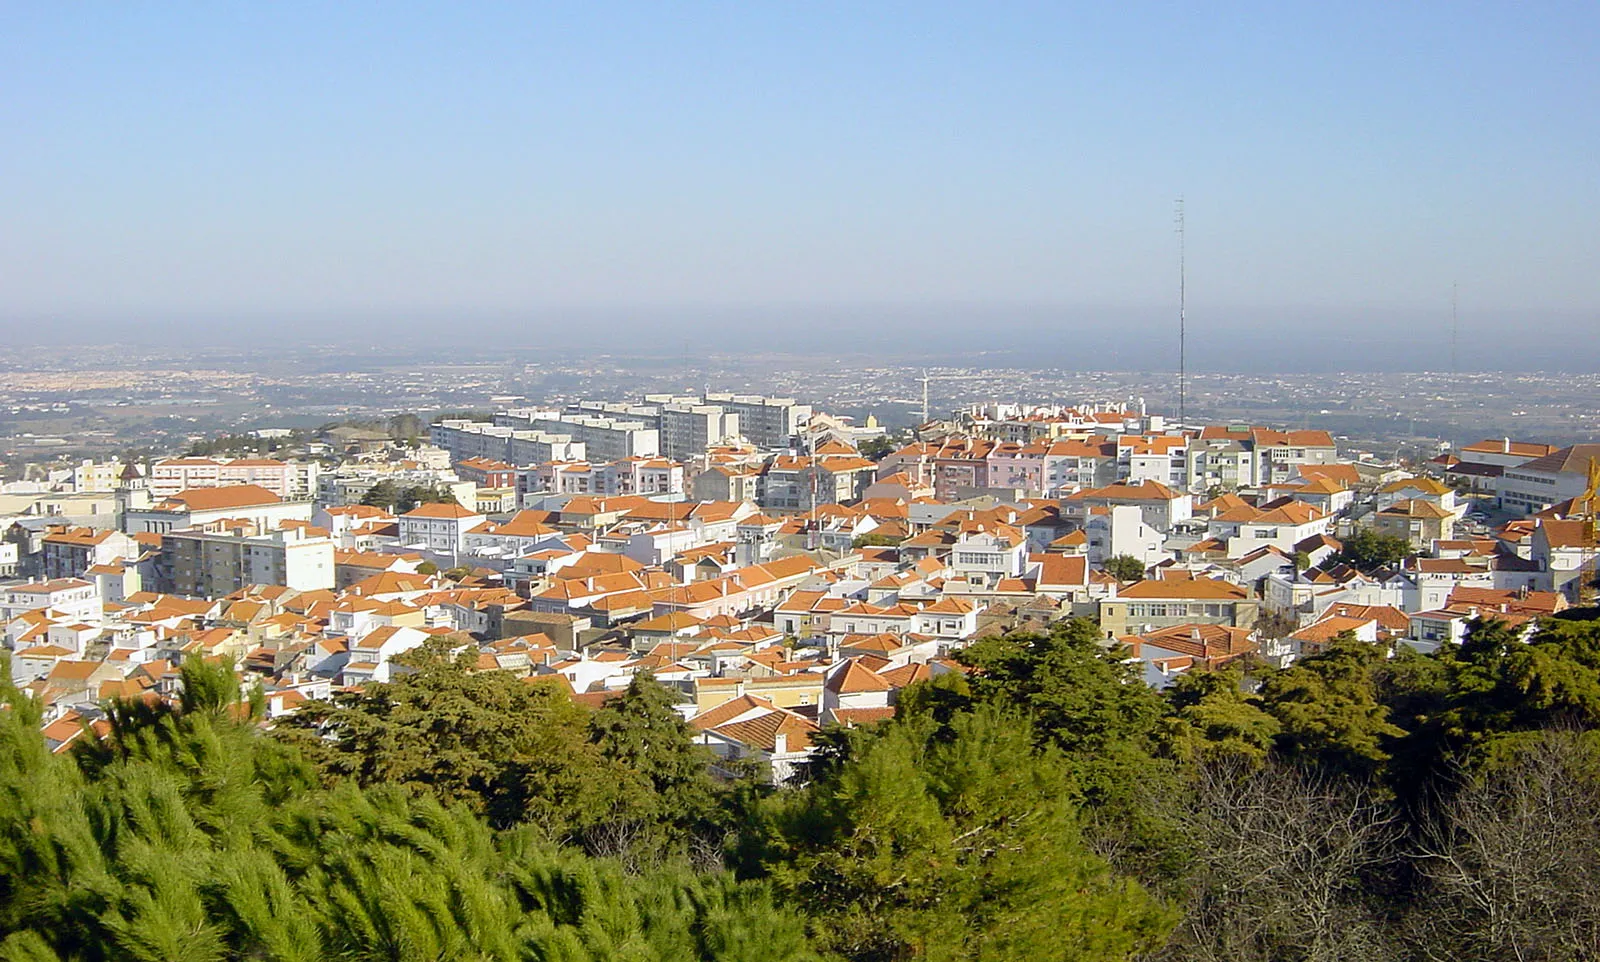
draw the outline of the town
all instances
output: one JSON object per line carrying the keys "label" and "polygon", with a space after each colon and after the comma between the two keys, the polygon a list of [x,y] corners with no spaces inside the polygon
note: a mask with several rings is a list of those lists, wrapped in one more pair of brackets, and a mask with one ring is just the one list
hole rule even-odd
{"label": "town", "polygon": [[1492,617],[1530,634],[1543,618],[1594,601],[1600,446],[1497,436],[1403,461],[1342,448],[1328,430],[1243,423],[1182,423],[1143,404],[974,403],[897,429],[788,398],[711,391],[507,405],[484,417],[439,415],[406,437],[357,425],[222,438],[244,453],[91,460],[41,467],[0,488],[0,612],[13,682],[42,704],[46,744],[58,752],[108,729],[108,703],[176,698],[182,666],[195,658],[232,664],[243,688],[260,687],[269,718],[408,671],[406,653],[430,644],[468,658],[474,670],[563,685],[578,703],[598,708],[645,674],[678,693],[678,710],[719,763],[754,762],[773,785],[800,776],[823,727],[865,725],[894,716],[900,693],[913,683],[969,670],[954,655],[979,639],[1086,617],[1153,689],[1240,660],[1284,668],[1341,640],[1423,652],[1459,643],[1475,619]]}

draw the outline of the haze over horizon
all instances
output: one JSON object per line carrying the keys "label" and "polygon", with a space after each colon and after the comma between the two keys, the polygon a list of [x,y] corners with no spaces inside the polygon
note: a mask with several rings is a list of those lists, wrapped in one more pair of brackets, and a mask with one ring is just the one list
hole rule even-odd
{"label": "haze over horizon", "polygon": [[91,341],[253,343],[283,337],[447,343],[485,325],[517,347],[573,347],[590,340],[638,350],[805,349],[815,339],[900,351],[1010,350],[1047,362],[1091,351],[1119,370],[1173,366],[1177,260],[1172,201],[1187,198],[1190,360],[1197,369],[1447,368],[1451,284],[1460,285],[1460,366],[1592,370],[1600,337],[1600,120],[1599,7],[1571,2],[1528,9],[1346,4],[1335,14],[1263,5],[1200,13],[1154,4],[1067,11],[1055,5],[747,8],[591,4],[579,6],[284,5],[173,10],[43,5],[13,9],[1,43],[0,332],[16,343]]}

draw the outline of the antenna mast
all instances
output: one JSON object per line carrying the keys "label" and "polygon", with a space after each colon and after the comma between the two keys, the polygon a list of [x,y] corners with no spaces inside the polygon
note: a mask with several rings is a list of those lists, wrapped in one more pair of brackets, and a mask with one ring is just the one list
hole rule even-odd
{"label": "antenna mast", "polygon": [[1452,376],[1458,374],[1458,337],[1457,284],[1453,281],[1451,302],[1452,314],[1450,347],[1451,369]]}
{"label": "antenna mast", "polygon": [[921,379],[922,385],[922,422],[925,426],[929,420],[929,382],[930,380],[927,369],[924,369]]}
{"label": "antenna mast", "polygon": [[1186,266],[1184,199],[1180,196],[1176,202],[1176,231],[1179,240],[1180,256],[1180,342],[1178,382],[1179,396],[1178,421],[1180,428],[1186,425]]}

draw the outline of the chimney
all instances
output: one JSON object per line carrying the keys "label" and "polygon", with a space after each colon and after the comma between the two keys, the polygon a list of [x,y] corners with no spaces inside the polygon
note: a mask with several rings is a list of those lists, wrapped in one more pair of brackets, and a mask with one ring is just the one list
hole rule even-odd
{"label": "chimney", "polygon": [[787,752],[787,735],[780,733],[775,735],[774,740],[774,754],[783,754]]}
{"label": "chimney", "polygon": [[1511,443],[1509,438],[1502,438],[1502,453],[1509,454],[1511,450]]}

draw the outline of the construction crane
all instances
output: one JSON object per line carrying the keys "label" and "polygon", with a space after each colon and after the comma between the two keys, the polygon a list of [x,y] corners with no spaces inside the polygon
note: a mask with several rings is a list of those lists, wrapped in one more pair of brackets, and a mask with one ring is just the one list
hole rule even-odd
{"label": "construction crane", "polygon": [[927,424],[930,418],[929,397],[929,383],[934,380],[980,380],[984,377],[980,375],[948,374],[934,374],[930,375],[927,369],[923,369],[923,373],[919,379],[922,384],[922,392],[921,425]]}
{"label": "construction crane", "polygon": [[1597,510],[1600,506],[1600,460],[1590,456],[1587,467],[1587,483],[1584,492],[1572,500],[1566,519],[1581,521],[1581,549],[1590,555],[1579,567],[1575,595],[1579,605],[1586,606],[1593,603],[1595,583],[1600,576],[1600,547],[1596,546],[1597,523]]}

